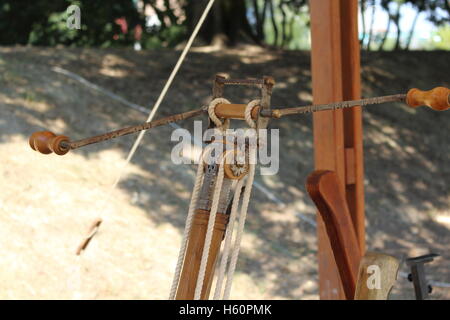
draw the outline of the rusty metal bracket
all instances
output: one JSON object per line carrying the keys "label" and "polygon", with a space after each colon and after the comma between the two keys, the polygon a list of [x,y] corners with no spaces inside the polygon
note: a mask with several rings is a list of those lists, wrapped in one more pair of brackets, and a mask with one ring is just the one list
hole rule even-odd
{"label": "rusty metal bracket", "polygon": [[263,79],[263,84],[261,90],[261,108],[257,121],[257,130],[267,128],[269,121],[270,117],[266,117],[261,114],[264,113],[270,114],[271,108],[271,98],[273,86],[275,85],[275,81],[272,77],[266,76]]}
{"label": "rusty metal bracket", "polygon": [[441,256],[439,254],[431,253],[426,255],[406,259],[407,265],[411,268],[411,272],[408,276],[409,281],[413,282],[416,298],[416,300],[423,300],[427,299],[432,291],[432,287],[427,281],[424,267],[425,263],[433,262],[434,258]]}
{"label": "rusty metal bracket", "polygon": [[[267,128],[269,121],[271,117],[271,98],[273,86],[275,85],[275,80],[269,76],[265,76],[261,79],[229,79],[221,75],[217,74],[215,77],[213,85],[213,99],[222,98],[225,84],[226,85],[253,86],[261,89],[261,104],[259,112],[256,121],[257,125],[257,129],[263,129]],[[208,128],[214,128],[215,124],[209,119]]]}

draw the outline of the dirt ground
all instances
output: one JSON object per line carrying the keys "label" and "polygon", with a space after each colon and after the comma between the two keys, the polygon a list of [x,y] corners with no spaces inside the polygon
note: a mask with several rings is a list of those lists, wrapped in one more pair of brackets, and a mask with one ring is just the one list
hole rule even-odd
{"label": "dirt ground", "polygon": [[[0,197],[0,299],[167,299],[194,178],[194,165],[173,165],[170,156],[175,142],[169,141],[173,128],[169,126],[157,128],[147,134],[118,188],[112,191],[111,186],[120,172],[135,136],[130,136],[76,150],[63,157],[42,155],[30,150],[27,139],[32,132],[47,129],[77,139],[145,121],[145,115],[52,69],[57,66],[71,71],[128,100],[149,108],[155,101],[179,54],[171,50],[136,52],[131,50],[6,47],[0,49]],[[366,186],[367,246],[369,250],[388,253],[401,258],[435,251],[443,256],[426,267],[431,280],[450,283],[450,191],[450,157],[449,146],[450,112],[439,113],[426,109],[411,110],[399,103],[369,107],[364,112],[364,135]],[[318,299],[315,227],[307,221],[315,221],[315,209],[304,188],[305,177],[313,170],[311,115],[272,122],[271,128],[280,128],[280,172],[274,176],[257,176],[256,181],[286,205],[277,204],[259,189],[254,189],[231,297],[237,299]],[[223,72],[235,78],[273,76],[277,82],[273,96],[273,105],[279,107],[295,106],[311,102],[310,56],[308,52],[278,52],[247,47],[223,52],[200,47],[190,53],[157,116],[168,115],[201,106],[210,100],[214,73]],[[437,85],[450,86],[448,52],[363,53],[362,60],[363,96],[401,93],[412,87],[431,88]],[[89,225],[99,215],[105,220],[101,229],[81,258],[74,254]],[[392,293],[391,299],[410,299],[414,297],[411,283],[400,277]],[[226,93],[234,101],[247,101],[257,94],[249,89],[233,88]],[[434,288],[434,299],[450,299],[450,288]],[[192,129],[191,121],[183,121],[181,127]],[[405,264],[400,270],[407,272]]]}

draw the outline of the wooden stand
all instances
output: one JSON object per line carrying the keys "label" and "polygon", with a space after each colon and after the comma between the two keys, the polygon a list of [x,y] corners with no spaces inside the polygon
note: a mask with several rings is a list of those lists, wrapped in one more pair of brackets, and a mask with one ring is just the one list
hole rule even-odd
{"label": "wooden stand", "polygon": [[[358,5],[357,0],[315,0],[310,2],[311,14],[312,54],[312,75],[314,104],[323,104],[335,101],[360,99],[360,65],[358,31]],[[359,251],[363,254],[365,250],[364,192],[361,107],[357,107],[346,110],[327,111],[314,113],[314,134],[315,170],[330,170],[335,171],[339,179],[339,190],[347,200],[347,204],[358,242]],[[318,243],[319,291],[321,299],[345,299],[346,296],[342,287],[339,274],[322,217],[318,216],[318,225],[317,229]]]}

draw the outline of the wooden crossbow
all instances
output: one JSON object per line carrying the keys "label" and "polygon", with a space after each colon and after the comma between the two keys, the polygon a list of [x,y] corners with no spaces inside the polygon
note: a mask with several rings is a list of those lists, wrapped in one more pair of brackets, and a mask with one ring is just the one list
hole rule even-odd
{"label": "wooden crossbow", "polygon": [[[242,179],[245,174],[235,178],[229,173],[225,173],[221,187],[219,200],[215,207],[213,231],[205,270],[201,277],[202,281],[199,288],[198,279],[212,205],[215,185],[218,180],[219,165],[207,165],[204,169],[204,174],[192,223],[183,255],[182,266],[176,273],[177,280],[172,289],[171,297],[178,299],[193,299],[196,295],[201,299],[208,299],[210,293],[214,272],[222,241],[225,235],[229,221],[231,204],[234,202],[230,195],[234,179]],[[443,87],[437,87],[428,91],[412,89],[405,94],[400,94],[326,104],[286,108],[271,109],[270,104],[271,93],[275,82],[270,76],[259,79],[244,80],[228,79],[220,76],[216,76],[213,89],[213,99],[221,98],[223,94],[223,86],[228,85],[236,85],[255,86],[261,89],[261,97],[258,104],[248,110],[249,105],[243,104],[220,103],[214,106],[214,112],[216,117],[223,120],[234,119],[244,120],[246,114],[255,120],[257,129],[266,128],[269,120],[293,115],[386,103],[391,102],[405,102],[409,107],[414,108],[421,106],[427,106],[436,111],[443,111],[450,108],[450,89]],[[58,155],[63,155],[74,149],[175,122],[199,116],[208,113],[209,105],[198,109],[174,115],[138,125],[122,128],[118,130],[75,141],[71,141],[67,136],[55,134],[49,131],[41,131],[33,133],[28,140],[32,149],[44,154],[54,153]],[[210,116],[210,127],[216,127]],[[89,239],[83,245],[83,249],[87,244]],[[201,294],[197,295],[199,289],[201,289]]]}

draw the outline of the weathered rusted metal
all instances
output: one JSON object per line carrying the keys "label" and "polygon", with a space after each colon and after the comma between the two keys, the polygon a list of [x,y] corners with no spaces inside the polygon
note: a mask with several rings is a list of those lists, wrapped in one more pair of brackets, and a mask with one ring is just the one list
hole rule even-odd
{"label": "weathered rusted metal", "polygon": [[[341,109],[354,107],[359,106],[363,106],[379,104],[390,102],[404,102],[406,98],[406,94],[396,94],[398,95],[393,95],[354,100],[338,102],[326,104],[313,105],[297,107],[290,108],[276,109],[271,111],[270,115],[264,115],[266,116],[277,117],[281,117],[290,115],[311,113],[316,112],[332,110],[337,110]],[[264,111],[261,111],[261,114],[264,114]]]}
{"label": "weathered rusted metal", "polygon": [[[286,116],[304,114],[332,110],[387,103],[388,102],[405,102],[407,99],[407,94],[400,94],[384,96],[355,100],[345,101],[326,104],[320,104],[288,108],[270,109],[270,98],[272,87],[275,81],[270,77],[266,77],[262,80],[248,80],[251,84],[262,83],[261,87],[262,93],[261,105],[254,108],[251,114],[252,118],[259,121],[259,128],[264,128],[267,124],[269,118],[277,119]],[[62,149],[58,154],[65,154],[69,149],[73,150],[84,146],[112,139],[141,131],[195,117],[202,115],[207,112],[207,106],[190,111],[170,116],[142,124],[128,127],[91,137],[75,141],[68,141],[68,137],[58,140],[58,146],[53,146],[53,149]],[[246,104],[219,104],[216,108],[216,113],[219,118],[228,119],[245,119],[244,113]],[[213,98],[220,97],[223,91],[224,80],[219,76],[216,77]],[[51,150],[41,148],[35,149],[34,142],[38,133],[34,133],[30,138],[32,148],[46,154],[51,153]],[[442,98],[434,104],[438,104],[448,103],[448,99],[442,102]],[[438,108],[433,105],[428,106],[435,110],[445,110],[445,108]],[[235,84],[242,80],[232,80],[230,84]]]}
{"label": "weathered rusted metal", "polygon": [[223,85],[245,85],[256,86],[260,86],[264,85],[264,79],[228,79],[224,77],[218,76],[216,79],[217,83]]}
{"label": "weathered rusted metal", "polygon": [[187,119],[201,115],[206,111],[202,108],[178,114],[160,119],[142,124],[128,127],[107,133],[84,139],[75,141],[69,143],[70,149],[74,149],[82,147],[88,145],[130,134],[171,123]]}

